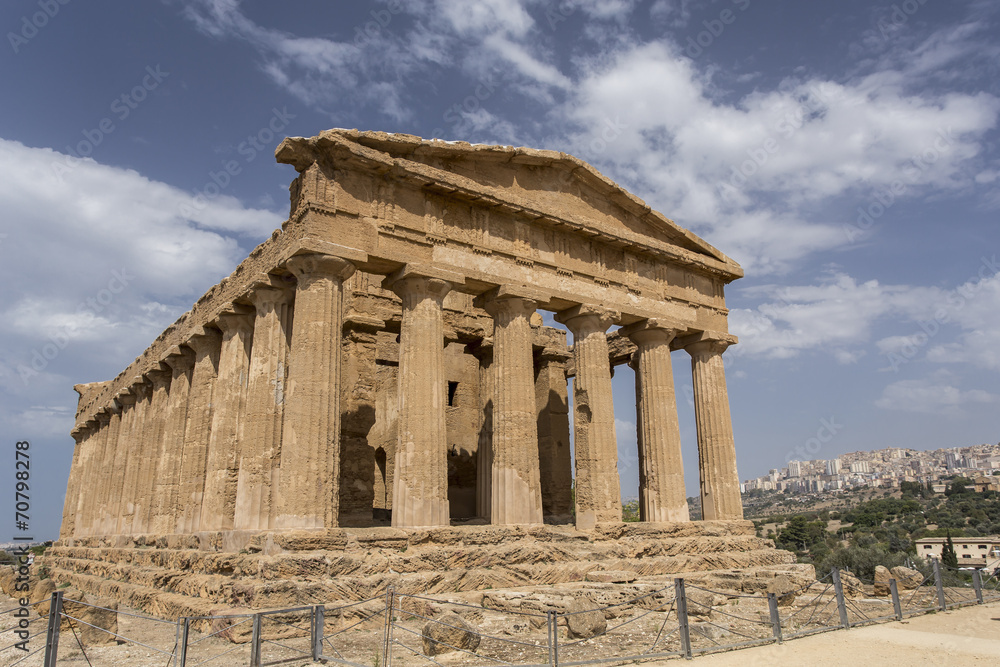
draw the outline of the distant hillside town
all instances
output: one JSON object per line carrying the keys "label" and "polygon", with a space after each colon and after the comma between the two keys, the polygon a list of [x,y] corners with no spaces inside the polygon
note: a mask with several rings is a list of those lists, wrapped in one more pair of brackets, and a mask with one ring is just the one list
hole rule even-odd
{"label": "distant hillside town", "polygon": [[944,492],[947,485],[944,480],[959,476],[969,478],[978,492],[991,489],[1000,491],[1000,475],[993,475],[1000,470],[1000,445],[983,444],[974,446],[923,451],[892,447],[881,450],[852,452],[830,460],[789,461],[786,468],[769,470],[768,475],[744,481],[741,485],[741,493],[748,493],[755,490],[806,493],[832,492],[869,487],[874,488],[898,489],[903,482],[929,484],[936,493]]}

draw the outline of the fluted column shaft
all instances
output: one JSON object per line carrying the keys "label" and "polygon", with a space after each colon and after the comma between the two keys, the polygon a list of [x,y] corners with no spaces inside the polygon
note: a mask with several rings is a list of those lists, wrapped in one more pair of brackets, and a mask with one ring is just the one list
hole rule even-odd
{"label": "fluted column shaft", "polygon": [[[359,315],[345,322],[341,371],[340,408],[341,421],[340,432],[340,491],[339,526],[369,526],[373,520],[373,506],[388,510],[384,486],[380,502],[376,505],[375,495],[377,463],[375,449],[368,441],[368,436],[376,421],[378,336],[377,331],[384,327],[384,321]],[[378,485],[385,484],[380,478]],[[387,462],[380,462],[387,467]]]}
{"label": "fluted column shaft", "polygon": [[250,360],[250,348],[253,336],[253,319],[247,315],[235,313],[225,313],[219,316],[218,324],[222,331],[221,351],[218,364],[218,373],[213,391],[213,412],[207,452],[207,464],[200,526],[202,530],[229,530],[233,528],[239,469],[241,433],[246,409],[246,393]]}
{"label": "fluted column shaft", "polygon": [[181,347],[164,361],[172,370],[169,394],[165,417],[164,435],[161,443],[156,482],[155,505],[151,528],[152,532],[159,534],[172,534],[176,532],[177,518],[180,512],[180,498],[179,491],[187,416],[188,402],[191,386],[191,378],[195,355],[187,347]]}
{"label": "fluted column shaft", "polygon": [[134,430],[136,396],[132,393],[118,395],[117,400],[121,406],[120,425],[111,466],[109,486],[105,512],[101,520],[100,535],[113,535],[118,534],[118,523],[121,512],[121,505],[125,473],[134,445],[133,428]]}
{"label": "fluted column shaft", "polygon": [[475,354],[480,363],[479,370],[480,419],[478,434],[477,449],[477,516],[491,522],[493,447],[492,446],[495,397],[495,375],[493,369],[493,340],[484,340],[475,348]]}
{"label": "fluted column shaft", "polygon": [[85,526],[86,534],[92,536],[101,534],[102,523],[107,511],[113,465],[113,460],[121,425],[121,408],[114,399],[108,413],[108,421],[103,428],[106,434],[101,441],[101,449],[95,452],[95,457],[91,463],[91,472],[88,478],[93,483],[90,500],[88,502],[88,518]]}
{"label": "fluted column shaft", "polygon": [[77,511],[81,489],[81,480],[84,474],[83,470],[85,463],[85,452],[88,445],[88,441],[94,434],[94,430],[89,423],[73,434],[75,442],[73,459],[69,476],[60,532],[60,539],[72,538],[75,534],[76,529]]}
{"label": "fluted column shaft", "polygon": [[569,428],[569,403],[567,389],[566,362],[570,356],[564,352],[545,349],[538,357],[535,381],[535,390],[538,425],[538,444],[539,472],[542,494],[543,516],[547,522],[564,523],[572,517],[572,459]]}
{"label": "fluted column shaft", "polygon": [[144,380],[134,385],[135,401],[132,409],[134,414],[131,429],[132,440],[130,453],[127,460],[124,472],[116,533],[127,535],[132,534],[139,491],[138,486],[142,471],[151,464],[147,443],[146,430],[152,392],[152,386]]}
{"label": "fluted column shaft", "polygon": [[597,307],[580,306],[557,314],[555,319],[565,324],[573,332],[576,369],[574,385],[574,442],[576,465],[576,526],[582,530],[590,530],[599,522],[618,522],[622,521],[611,376],[606,331],[618,316],[616,312]]}
{"label": "fluted column shaft", "polygon": [[338,257],[319,255],[306,255],[290,258],[286,266],[298,279],[294,307],[295,325],[292,330],[285,398],[280,485],[278,489],[275,529],[336,527],[339,513],[340,445],[340,383],[343,318],[343,282],[355,272],[354,265]]}
{"label": "fluted column shaft", "polygon": [[149,411],[143,421],[143,441],[142,446],[146,463],[139,473],[138,485],[132,533],[137,534],[153,532],[152,522],[156,506],[157,479],[162,467],[166,434],[166,423],[172,372],[167,370],[154,370],[146,374],[152,385]]}
{"label": "fluted column shaft", "polygon": [[742,519],[743,515],[729,403],[722,354],[731,341],[708,339],[689,344],[685,348],[691,356],[696,423],[697,427],[702,508],[704,520],[725,520]]}
{"label": "fluted column shaft", "polygon": [[221,342],[221,333],[214,329],[204,329],[188,341],[188,345],[194,350],[195,356],[192,372],[186,419],[179,491],[180,504],[176,532],[181,534],[192,533],[199,531],[207,465],[207,454],[213,413],[215,402],[213,392],[217,376]]}
{"label": "fluted column shaft", "polygon": [[280,461],[281,429],[284,400],[285,361],[288,349],[287,329],[289,302],[289,291],[265,286],[255,289],[252,296],[256,312],[250,362],[245,421],[235,509],[234,525],[235,529],[265,529],[270,526],[273,501],[273,479]]}
{"label": "fluted column shaft", "polygon": [[494,352],[493,363],[495,404],[493,418],[491,489],[491,523],[499,525],[524,524],[540,524],[543,520],[539,471],[538,444],[533,372],[531,316],[536,310],[536,302],[519,296],[486,300],[484,307],[494,319]]}
{"label": "fluted column shaft", "polygon": [[399,438],[396,451],[393,493],[392,523],[393,527],[413,527],[450,525],[450,515],[448,499],[444,356],[442,307],[444,298],[451,288],[450,283],[439,279],[410,275],[393,282],[391,288],[402,300],[403,309],[400,338],[399,367]]}
{"label": "fluted column shaft", "polygon": [[110,420],[110,414],[103,412],[98,412],[94,419],[93,433],[87,440],[86,446],[81,452],[81,485],[77,500],[74,536],[81,537],[90,535],[90,524],[95,494],[88,488],[94,478],[97,463],[108,435],[107,426]]}
{"label": "fluted column shaft", "polygon": [[639,476],[639,502],[640,520],[653,522],[686,521],[690,519],[686,498],[680,434],[672,368],[670,344],[677,332],[648,321],[628,328],[625,333],[638,347],[631,363],[635,371]]}

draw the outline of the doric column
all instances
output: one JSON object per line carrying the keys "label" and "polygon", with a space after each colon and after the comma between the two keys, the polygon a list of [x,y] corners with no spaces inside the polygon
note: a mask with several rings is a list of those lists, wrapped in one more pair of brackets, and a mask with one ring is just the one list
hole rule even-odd
{"label": "doric column", "polygon": [[288,376],[285,386],[284,422],[281,440],[281,469],[274,528],[321,528],[336,526],[339,512],[341,339],[343,326],[343,281],[355,272],[354,265],[338,257],[322,255],[293,256],[285,265],[297,278],[294,306],[294,323],[289,354]]}
{"label": "doric column", "polygon": [[75,443],[72,463],[68,481],[60,534],[60,539],[64,540],[74,537],[76,529],[77,510],[83,475],[83,468],[85,464],[85,452],[88,446],[88,441],[93,435],[95,431],[93,426],[94,422],[88,422],[72,432]]}
{"label": "doric column", "polygon": [[641,521],[660,522],[690,520],[686,498],[679,426],[672,369],[670,344],[677,331],[655,320],[646,320],[622,329],[622,333],[630,338],[637,348],[631,364],[635,371],[638,458],[639,462],[639,508]]}
{"label": "doric column", "polygon": [[375,499],[376,469],[380,464],[376,461],[375,450],[368,442],[368,436],[376,420],[377,380],[377,332],[385,327],[382,320],[354,314],[345,322],[341,374],[340,412],[341,416],[340,464],[340,501],[339,526],[367,526],[372,524]]}
{"label": "doric column", "polygon": [[213,409],[207,456],[207,465],[200,526],[202,530],[222,531],[232,529],[234,520],[241,436],[246,406],[246,392],[249,369],[251,343],[253,338],[253,318],[245,312],[225,312],[219,316],[218,324],[222,332],[221,350],[218,367],[218,374],[213,392]]}
{"label": "doric column", "polygon": [[491,523],[499,525],[526,524],[539,524],[543,521],[538,452],[537,417],[535,407],[531,317],[536,309],[536,301],[511,292],[503,286],[476,300],[494,318],[494,351],[493,355],[494,393],[491,486]]}
{"label": "doric column", "polygon": [[445,408],[446,381],[444,371],[443,318],[442,312],[443,300],[452,287],[448,281],[412,274],[387,279],[386,285],[402,298],[402,315],[399,360],[398,420],[399,436],[396,450],[393,492],[392,525],[396,527],[416,527],[450,525],[447,478],[447,450]]}
{"label": "doric column", "polygon": [[273,477],[280,460],[281,428],[284,400],[285,362],[288,350],[287,326],[290,294],[287,290],[264,286],[254,288],[251,295],[256,311],[248,381],[246,412],[236,498],[234,525],[236,529],[265,529],[269,527],[273,500]]}
{"label": "doric column", "polygon": [[574,442],[576,465],[576,526],[582,530],[590,530],[599,522],[620,522],[622,517],[611,379],[606,331],[619,316],[617,312],[600,307],[581,305],[556,314],[555,319],[568,327],[573,334],[576,372],[574,384]]}
{"label": "doric column", "polygon": [[156,507],[157,478],[161,468],[161,462],[164,455],[164,446],[167,410],[172,372],[161,364],[160,368],[147,372],[146,375],[152,386],[149,410],[143,420],[142,449],[144,453],[143,459],[146,463],[139,472],[132,534],[152,533],[152,521]]}
{"label": "doric column", "polygon": [[725,520],[742,519],[743,515],[729,403],[722,354],[728,347],[736,342],[736,337],[712,332],[704,332],[680,341],[681,345],[691,355],[695,410],[698,442],[702,508],[704,520]]}
{"label": "doric column", "polygon": [[[98,499],[98,494],[92,487],[102,464],[102,456],[108,437],[111,412],[105,408],[99,408],[95,416],[94,434],[88,440],[88,448],[82,452],[83,473],[80,492],[77,504],[75,536],[82,537],[93,535],[93,525]],[[84,483],[87,488],[83,489]]]}
{"label": "doric column", "polygon": [[127,388],[124,392],[118,395],[117,400],[121,407],[120,424],[117,441],[111,466],[109,487],[105,513],[101,521],[100,534],[105,535],[117,535],[119,521],[122,511],[121,505],[125,473],[134,445],[133,427],[135,420],[135,411],[136,397],[132,388]]}
{"label": "doric column", "polygon": [[217,329],[203,328],[188,341],[187,345],[194,350],[195,356],[188,402],[179,490],[180,511],[175,532],[183,534],[199,531],[207,465],[207,455],[215,401],[213,391],[217,376],[221,343],[221,334]]}
{"label": "doric column", "polygon": [[569,427],[569,405],[567,389],[566,363],[570,356],[565,348],[545,347],[536,356],[535,393],[538,428],[538,456],[544,520],[549,523],[566,523],[572,518],[572,460]]}
{"label": "doric column", "polygon": [[92,492],[93,498],[90,515],[88,522],[88,535],[103,535],[103,527],[108,514],[108,508],[115,457],[121,426],[122,409],[117,400],[113,399],[109,408],[109,421],[106,427],[107,435],[102,441],[102,448],[93,464],[93,473],[89,479],[93,480]]}
{"label": "doric column", "polygon": [[492,486],[492,473],[493,457],[492,452],[493,420],[495,401],[493,358],[494,349],[492,338],[481,340],[472,350],[479,362],[479,386],[480,406],[477,448],[477,495],[476,500],[477,516],[489,522],[491,518]]}
{"label": "doric column", "polygon": [[161,442],[156,481],[155,505],[150,532],[163,535],[175,533],[180,512],[180,501],[179,490],[187,416],[188,401],[191,385],[191,377],[195,359],[193,352],[185,346],[174,347],[164,361],[172,371],[164,424],[164,434]]}
{"label": "doric column", "polygon": [[146,446],[146,424],[150,409],[150,403],[153,386],[140,377],[134,386],[135,402],[132,409],[134,414],[131,429],[132,440],[122,482],[122,488],[119,505],[119,514],[116,533],[126,535],[132,534],[137,504],[138,485],[142,470],[152,464]]}

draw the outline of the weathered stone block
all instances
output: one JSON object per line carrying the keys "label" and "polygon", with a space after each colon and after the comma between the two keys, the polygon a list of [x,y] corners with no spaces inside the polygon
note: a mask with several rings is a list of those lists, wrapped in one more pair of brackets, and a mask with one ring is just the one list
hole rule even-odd
{"label": "weathered stone block", "polygon": [[473,652],[479,647],[481,638],[468,623],[455,613],[448,613],[433,621],[429,621],[424,627],[422,633],[423,650],[425,655],[432,656],[458,650]]}

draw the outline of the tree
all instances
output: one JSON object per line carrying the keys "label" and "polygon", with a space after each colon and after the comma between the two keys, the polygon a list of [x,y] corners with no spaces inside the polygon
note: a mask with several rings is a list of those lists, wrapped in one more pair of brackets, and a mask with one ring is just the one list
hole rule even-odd
{"label": "tree", "polygon": [[942,551],[942,556],[941,560],[943,565],[948,568],[954,569],[958,569],[958,561],[953,542],[950,532],[948,534],[946,543]]}

